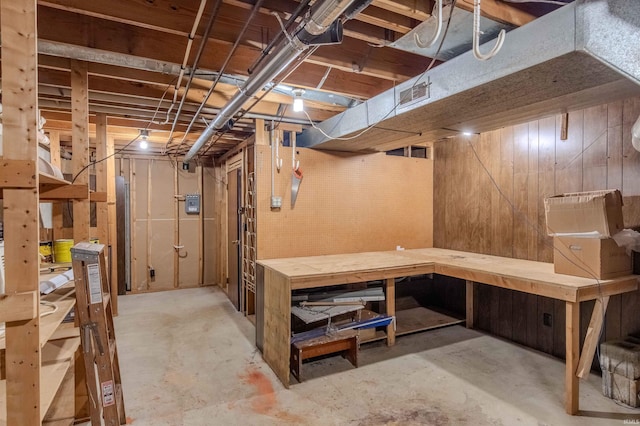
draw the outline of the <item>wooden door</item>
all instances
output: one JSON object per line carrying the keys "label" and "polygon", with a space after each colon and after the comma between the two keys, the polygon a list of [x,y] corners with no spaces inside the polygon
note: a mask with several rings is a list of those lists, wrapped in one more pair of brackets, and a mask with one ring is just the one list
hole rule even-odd
{"label": "wooden door", "polygon": [[241,234],[240,229],[241,221],[239,220],[240,194],[240,184],[241,170],[237,169],[228,173],[227,181],[228,183],[228,210],[227,214],[228,236],[228,283],[227,290],[229,299],[238,310],[240,309],[240,238]]}

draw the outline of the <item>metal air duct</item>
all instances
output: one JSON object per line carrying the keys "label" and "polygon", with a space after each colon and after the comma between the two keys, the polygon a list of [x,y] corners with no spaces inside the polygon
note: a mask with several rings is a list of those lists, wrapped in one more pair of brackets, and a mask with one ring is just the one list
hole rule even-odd
{"label": "metal air duct", "polygon": [[291,37],[285,40],[277,47],[271,55],[271,59],[262,65],[243,85],[222,109],[213,121],[207,127],[199,137],[183,159],[187,164],[198,152],[207,141],[218,131],[232,127],[233,123],[232,118],[248,100],[285,69],[316,40],[322,39],[322,35],[328,30],[341,35],[341,30],[336,30],[333,26],[334,22],[357,0],[326,0],[311,13],[309,18],[302,27]]}
{"label": "metal air duct", "polygon": [[[635,0],[578,0],[509,33],[501,52],[489,61],[480,62],[474,59],[472,52],[465,53],[431,70],[319,124],[320,130],[313,128],[305,129],[297,139],[298,146],[349,151],[386,150],[454,135],[464,131],[481,132],[573,109],[585,108],[640,93],[640,9]],[[376,127],[358,136],[368,126]],[[348,140],[336,140],[350,135],[356,135]]]}

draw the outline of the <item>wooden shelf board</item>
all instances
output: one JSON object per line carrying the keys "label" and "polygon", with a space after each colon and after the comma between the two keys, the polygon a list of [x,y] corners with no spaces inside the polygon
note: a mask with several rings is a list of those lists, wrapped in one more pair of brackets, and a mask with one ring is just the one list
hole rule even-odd
{"label": "wooden shelf board", "polygon": [[425,307],[410,308],[412,309],[401,310],[396,312],[396,336],[448,326],[465,322],[465,320],[440,313]]}
{"label": "wooden shelf board", "polygon": [[56,312],[50,315],[41,318],[40,325],[40,343],[42,347],[51,337],[55,333],[62,321],[71,310],[75,304],[75,299],[68,298],[66,299],[58,300],[54,302],[59,306]]}
{"label": "wooden shelf board", "polygon": [[53,364],[63,361],[67,361],[73,358],[76,351],[80,345],[80,336],[75,337],[48,341],[42,349],[42,355],[41,362],[42,366]]}
{"label": "wooden shelf board", "polygon": [[80,330],[72,321],[67,323],[62,323],[50,338],[50,340],[67,339],[65,338],[78,337],[80,334]]}
{"label": "wooden shelf board", "polygon": [[[40,324],[40,341],[41,347],[47,342],[56,331],[66,316],[75,304],[75,288],[71,282],[59,288],[53,292],[41,298],[43,300],[55,303],[58,307],[57,311],[53,314],[41,317]],[[5,337],[3,335],[0,339],[0,356],[4,356],[4,350],[6,347]],[[48,308],[43,307],[41,312]]]}
{"label": "wooden shelf board", "polygon": [[72,359],[68,359],[65,361],[60,361],[45,365],[43,363],[41,370],[40,393],[41,397],[40,402],[41,416],[41,420],[44,418],[69,368],[72,364]]}
{"label": "wooden shelf board", "polygon": [[63,186],[68,185],[71,183],[65,179],[61,179],[49,174],[43,172],[39,172],[39,181],[40,185],[52,185]]}

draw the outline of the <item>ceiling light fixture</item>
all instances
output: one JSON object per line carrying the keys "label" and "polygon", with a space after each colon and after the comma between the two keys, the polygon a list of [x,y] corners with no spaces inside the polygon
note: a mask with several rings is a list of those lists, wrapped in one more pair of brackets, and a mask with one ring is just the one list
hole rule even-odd
{"label": "ceiling light fixture", "polygon": [[305,92],[305,91],[306,90],[297,88],[292,90],[292,92],[294,96],[293,107],[293,111],[296,112],[300,112],[304,111],[304,102],[302,96]]}
{"label": "ceiling light fixture", "polygon": [[465,136],[470,136],[474,133],[467,131],[465,131],[461,133]]}
{"label": "ceiling light fixture", "polygon": [[144,130],[140,130],[140,133],[139,138],[140,136],[139,148],[145,150],[148,148],[148,139],[149,133],[147,129],[142,129]]}

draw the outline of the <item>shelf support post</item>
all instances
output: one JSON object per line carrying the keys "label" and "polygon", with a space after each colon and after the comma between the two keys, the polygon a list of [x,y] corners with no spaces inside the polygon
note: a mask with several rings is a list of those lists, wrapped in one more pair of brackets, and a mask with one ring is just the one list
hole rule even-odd
{"label": "shelf support post", "polygon": [[40,424],[41,416],[40,390],[41,358],[39,331],[39,224],[37,146],[38,110],[37,89],[38,85],[37,64],[37,0],[0,1],[0,31],[2,35],[1,55],[2,59],[3,155],[6,160],[30,161],[29,169],[24,172],[33,177],[33,188],[4,188],[4,223],[11,225],[4,228],[5,250],[5,266],[6,294],[36,291],[35,318],[29,320],[8,322],[6,326],[6,358],[7,424],[28,426]]}

